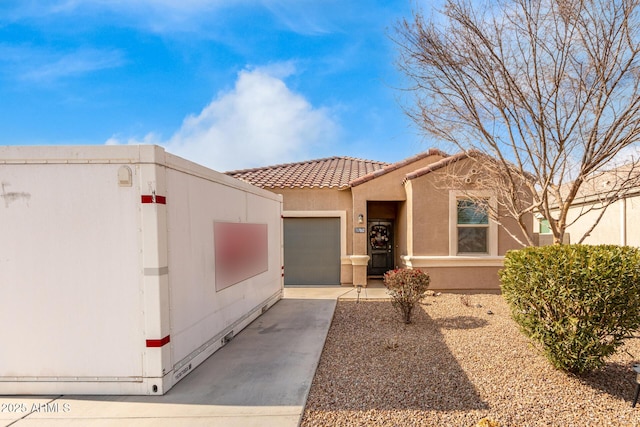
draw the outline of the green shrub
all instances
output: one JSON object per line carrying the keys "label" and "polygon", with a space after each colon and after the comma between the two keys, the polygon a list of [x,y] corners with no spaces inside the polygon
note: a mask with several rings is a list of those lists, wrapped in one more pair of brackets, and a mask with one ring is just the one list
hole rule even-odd
{"label": "green shrub", "polygon": [[637,248],[608,245],[593,246],[583,245],[556,245],[543,247],[533,247],[506,253],[504,269],[499,272],[503,296],[510,306],[513,317],[526,335],[539,344],[546,357],[556,368],[573,373],[584,373],[601,367],[631,333],[640,327],[640,252]]}
{"label": "green shrub", "polygon": [[391,297],[391,301],[394,307],[402,315],[403,321],[407,324],[411,323],[412,312],[414,305],[420,301],[425,295],[430,282],[430,278],[428,274],[418,269],[397,269],[388,271],[384,276],[384,282],[388,293]]}

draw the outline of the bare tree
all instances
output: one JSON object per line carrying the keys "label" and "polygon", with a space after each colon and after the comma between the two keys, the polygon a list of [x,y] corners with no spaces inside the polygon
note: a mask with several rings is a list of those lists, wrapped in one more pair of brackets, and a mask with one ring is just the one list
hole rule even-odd
{"label": "bare tree", "polygon": [[[469,157],[481,163],[489,177],[481,181],[495,190],[501,208],[517,221],[525,235],[529,237],[531,225],[524,219],[532,214],[539,214],[548,221],[556,243],[561,243],[567,228],[573,220],[567,215],[574,202],[584,196],[587,185],[606,173],[615,175],[615,184],[601,194],[597,202],[579,213],[584,216],[590,208],[600,209],[603,214],[607,207],[639,184],[640,161],[627,155],[637,149],[640,138],[640,43],[639,0],[501,0],[495,1],[445,0],[444,8],[428,17],[416,10],[411,18],[398,24],[395,39],[400,49],[400,67],[411,80],[415,106],[408,112],[427,135],[456,146],[468,153],[479,152],[485,155]],[[533,195],[523,204],[524,193]]]}

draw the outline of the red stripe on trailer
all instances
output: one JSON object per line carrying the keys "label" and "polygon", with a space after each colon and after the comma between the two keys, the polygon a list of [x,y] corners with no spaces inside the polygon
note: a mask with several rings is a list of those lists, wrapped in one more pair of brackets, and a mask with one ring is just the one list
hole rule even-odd
{"label": "red stripe on trailer", "polygon": [[170,335],[167,335],[167,336],[161,339],[156,339],[146,340],[146,347],[151,348],[158,348],[163,346],[170,342]]}
{"label": "red stripe on trailer", "polygon": [[166,198],[165,196],[151,195],[142,195],[141,198],[141,202],[144,204],[153,203],[162,204],[166,204]]}

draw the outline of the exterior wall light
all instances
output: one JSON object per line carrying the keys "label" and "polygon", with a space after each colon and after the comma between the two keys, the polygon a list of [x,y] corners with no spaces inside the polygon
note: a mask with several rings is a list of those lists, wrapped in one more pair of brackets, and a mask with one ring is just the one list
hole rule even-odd
{"label": "exterior wall light", "polygon": [[359,214],[358,217],[358,223],[361,224],[363,223],[364,219],[364,218],[363,214]]}

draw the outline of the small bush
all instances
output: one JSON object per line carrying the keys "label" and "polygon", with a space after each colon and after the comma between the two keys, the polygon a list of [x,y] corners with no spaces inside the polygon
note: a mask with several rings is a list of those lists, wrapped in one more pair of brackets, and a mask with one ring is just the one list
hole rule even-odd
{"label": "small bush", "polygon": [[418,269],[397,269],[386,272],[384,276],[384,282],[388,293],[391,297],[391,301],[394,307],[402,316],[404,323],[408,324],[411,323],[412,312],[414,305],[424,298],[431,279],[428,274]]}
{"label": "small bush", "polygon": [[607,245],[594,246],[582,245],[556,245],[543,247],[533,247],[506,253],[504,269],[500,271],[502,294],[511,308],[513,318],[520,326],[523,332],[535,342],[539,343],[544,354],[556,368],[577,374],[591,371],[604,365],[606,357],[611,356],[630,334],[640,327],[640,251],[636,248]]}

